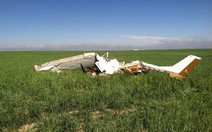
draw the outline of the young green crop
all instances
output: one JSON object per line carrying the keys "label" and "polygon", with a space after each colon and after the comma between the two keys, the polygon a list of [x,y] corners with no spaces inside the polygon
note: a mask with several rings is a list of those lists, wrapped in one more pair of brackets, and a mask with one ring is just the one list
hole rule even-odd
{"label": "young green crop", "polygon": [[[132,60],[140,60],[158,65],[173,65],[188,55],[192,54],[201,57],[202,59],[195,69],[189,74],[187,78],[180,80],[175,78],[171,78],[165,73],[151,71],[145,74],[134,76],[126,74],[115,74],[111,77],[98,77],[94,78],[86,74],[83,74],[81,70],[65,71],[61,73],[43,72],[38,73],[33,70],[33,65],[69,56],[77,55],[84,52],[61,51],[35,52],[0,52],[0,127],[0,131],[23,131],[28,129],[30,131],[106,131],[211,131],[211,114],[212,98],[211,94],[212,90],[212,58],[211,49],[201,49],[197,50],[163,50],[141,51],[112,51],[109,53],[112,58],[116,58],[121,61],[129,62]],[[103,55],[103,51],[98,53]]]}

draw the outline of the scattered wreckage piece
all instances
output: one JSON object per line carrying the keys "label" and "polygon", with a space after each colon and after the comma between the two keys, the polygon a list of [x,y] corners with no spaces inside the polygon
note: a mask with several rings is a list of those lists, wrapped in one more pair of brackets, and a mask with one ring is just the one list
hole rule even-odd
{"label": "scattered wreckage piece", "polygon": [[113,59],[109,60],[109,59],[104,57],[104,56],[108,57],[108,53],[107,53],[102,56],[100,56],[96,53],[92,52],[90,53],[86,53],[79,55],[65,58],[48,62],[45,63],[40,65],[34,65],[34,67],[35,71],[39,72],[41,71],[45,71],[49,70],[55,72],[61,72],[61,70],[71,70],[81,68],[84,73],[91,72],[93,76],[95,74],[97,75],[104,74],[111,75],[117,72],[118,72],[120,64],[119,63],[117,60],[118,59]]}
{"label": "scattered wreckage piece", "polygon": [[123,67],[119,68],[126,73],[128,73],[132,75],[136,75],[140,73],[145,72],[149,69],[145,67],[142,63],[143,62],[141,62],[137,60],[138,61],[132,61],[131,63],[127,63],[121,66]]}
{"label": "scattered wreckage piece", "polygon": [[116,59],[109,59],[108,56],[108,52],[101,56],[94,52],[90,52],[92,53],[86,53],[79,55],[48,62],[41,65],[34,65],[34,68],[37,72],[49,70],[55,72],[61,72],[61,70],[71,70],[79,68],[81,68],[84,73],[89,73],[93,76],[109,76],[122,71],[123,72],[128,73],[134,75],[151,70],[161,71],[162,72],[166,72],[172,77],[181,78],[185,78],[188,74],[198,63],[201,59],[202,58],[192,55],[190,55],[185,58],[179,62],[172,66],[159,66],[140,61],[134,61],[130,63],[120,62]]}
{"label": "scattered wreckage piece", "polygon": [[[108,52],[102,56],[99,56],[96,52],[95,61],[92,67],[86,67],[85,65],[81,64],[81,68],[84,73],[91,73],[92,76],[97,76],[95,75],[102,76],[109,76],[115,73],[119,72],[120,68],[120,64],[117,59],[108,59]],[[106,54],[106,58],[104,57]]]}
{"label": "scattered wreckage piece", "polygon": [[69,57],[61,59],[48,62],[45,63],[40,65],[34,65],[34,67],[35,71],[39,72],[41,71],[45,71],[49,70],[54,72],[58,72],[58,73],[62,71],[60,70],[71,70],[75,69],[80,68],[80,65],[82,65],[86,67],[92,67],[94,64],[96,60],[96,53],[92,52],[90,53],[86,53],[79,55],[71,57]]}
{"label": "scattered wreckage piece", "polygon": [[192,55],[190,55],[188,56],[174,65],[172,66],[158,66],[151,64],[150,64],[143,62],[142,63],[144,66],[152,70],[158,70],[156,71],[166,72],[172,77],[181,78],[185,78],[193,69],[198,63],[201,59],[202,58]]}

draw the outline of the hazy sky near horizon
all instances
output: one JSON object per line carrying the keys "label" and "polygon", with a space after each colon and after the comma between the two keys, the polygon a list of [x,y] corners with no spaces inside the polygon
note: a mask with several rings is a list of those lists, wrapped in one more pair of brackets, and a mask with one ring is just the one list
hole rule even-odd
{"label": "hazy sky near horizon", "polygon": [[55,47],[55,49],[63,47],[68,47],[80,45],[83,50],[83,44],[85,47],[92,46],[119,46],[128,47],[132,46],[139,48],[153,49],[162,48],[212,48],[212,0],[0,0],[0,49],[48,49],[48,47]]}

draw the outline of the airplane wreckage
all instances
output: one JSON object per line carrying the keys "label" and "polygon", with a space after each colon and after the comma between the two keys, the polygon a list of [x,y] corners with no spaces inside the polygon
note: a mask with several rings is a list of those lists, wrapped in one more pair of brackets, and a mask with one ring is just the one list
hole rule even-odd
{"label": "airplane wreckage", "polygon": [[40,65],[34,65],[34,68],[37,72],[49,70],[55,72],[60,72],[63,70],[68,70],[79,69],[81,68],[84,73],[89,73],[93,76],[109,76],[115,73],[122,72],[128,73],[134,75],[152,70],[154,70],[167,73],[172,77],[181,78],[185,78],[198,63],[201,59],[202,58],[192,55],[190,55],[185,58],[174,65],[172,66],[159,66],[151,64],[149,64],[145,62],[137,60],[138,61],[133,61],[130,63],[120,62],[116,59],[109,59],[108,56],[108,52],[101,56],[94,52],[90,52],[92,53],[86,53],[79,55],[65,58],[48,62],[45,63]]}

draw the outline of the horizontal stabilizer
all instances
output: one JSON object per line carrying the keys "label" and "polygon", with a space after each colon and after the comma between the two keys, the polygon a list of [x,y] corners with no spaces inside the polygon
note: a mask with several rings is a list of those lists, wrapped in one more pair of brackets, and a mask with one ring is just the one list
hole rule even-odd
{"label": "horizontal stabilizer", "polygon": [[187,76],[198,63],[201,59],[202,58],[192,55],[190,55],[188,56],[179,62],[172,66],[158,66],[151,64],[150,64],[143,62],[142,63],[144,66],[154,70],[160,71],[164,71],[170,73],[170,77],[171,76],[179,78],[183,78]]}

